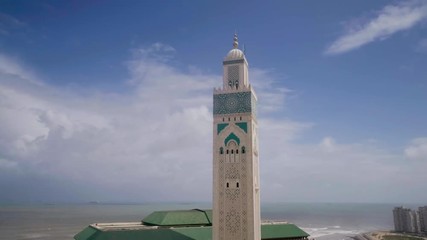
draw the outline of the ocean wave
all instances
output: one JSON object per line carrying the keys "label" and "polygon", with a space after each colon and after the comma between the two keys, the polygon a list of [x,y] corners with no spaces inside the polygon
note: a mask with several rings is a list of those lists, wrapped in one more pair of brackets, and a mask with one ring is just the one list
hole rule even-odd
{"label": "ocean wave", "polygon": [[311,239],[316,238],[334,235],[345,236],[354,236],[356,235],[364,232],[363,230],[347,229],[341,229],[341,226],[330,226],[326,227],[300,227],[309,234]]}
{"label": "ocean wave", "polygon": [[42,233],[24,233],[26,234],[22,234],[19,236],[23,238],[21,239],[44,239],[50,236],[50,234]]}

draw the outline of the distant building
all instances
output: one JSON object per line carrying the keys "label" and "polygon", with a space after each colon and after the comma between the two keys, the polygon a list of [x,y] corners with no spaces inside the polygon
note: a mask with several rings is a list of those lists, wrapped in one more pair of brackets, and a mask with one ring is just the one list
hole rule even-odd
{"label": "distant building", "polygon": [[393,211],[393,212],[395,231],[398,232],[417,233],[418,231],[418,221],[417,212],[410,210],[412,209],[401,207],[395,207]]}
{"label": "distant building", "polygon": [[418,211],[419,219],[419,228],[420,232],[427,233],[427,206],[422,206],[424,207],[419,207]]}

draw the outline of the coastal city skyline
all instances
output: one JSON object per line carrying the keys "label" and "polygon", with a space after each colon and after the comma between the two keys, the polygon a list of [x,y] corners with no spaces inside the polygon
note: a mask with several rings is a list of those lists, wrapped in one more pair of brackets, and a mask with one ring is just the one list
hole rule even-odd
{"label": "coastal city skyline", "polygon": [[427,206],[421,206],[417,208],[419,209],[413,210],[402,206],[393,208],[394,230],[396,232],[413,233],[417,233],[427,235]]}
{"label": "coastal city skyline", "polygon": [[427,70],[425,66],[427,55],[427,3],[423,1],[328,2],[290,1],[267,4],[245,3],[180,3],[170,2],[166,5],[140,2],[88,1],[55,2],[45,1],[23,2],[5,1],[0,4],[0,195],[0,202],[51,201],[210,201],[212,176],[212,92],[222,81],[221,61],[231,46],[233,34],[238,32],[240,45],[248,57],[250,68],[250,79],[260,99],[259,105],[261,198],[263,202],[427,202],[425,189],[427,158],[427,108],[422,106],[427,100]]}

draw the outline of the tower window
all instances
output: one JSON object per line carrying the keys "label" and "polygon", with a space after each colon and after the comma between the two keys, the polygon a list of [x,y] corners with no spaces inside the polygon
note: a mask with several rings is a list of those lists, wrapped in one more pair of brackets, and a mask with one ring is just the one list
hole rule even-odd
{"label": "tower window", "polygon": [[229,154],[229,150],[226,150],[226,154]]}
{"label": "tower window", "polygon": [[230,117],[229,116],[228,121],[230,121]]}
{"label": "tower window", "polygon": [[242,120],[242,117],[240,115],[240,120]]}
{"label": "tower window", "polygon": [[236,117],[234,117],[234,121],[236,121]]}
{"label": "tower window", "polygon": [[225,118],[223,118],[222,120],[224,123],[225,119]]}
{"label": "tower window", "polygon": [[246,153],[245,152],[245,148],[246,147],[242,146],[242,154]]}
{"label": "tower window", "polygon": [[230,88],[238,87],[239,75],[239,67],[238,65],[235,65],[228,67],[228,83]]}
{"label": "tower window", "polygon": [[236,149],[236,154],[238,154],[238,149]]}
{"label": "tower window", "polygon": [[234,150],[231,150],[231,154],[235,153],[234,152]]}
{"label": "tower window", "polygon": [[229,187],[229,183],[227,181],[226,186],[228,189]]}
{"label": "tower window", "polygon": [[220,154],[223,154],[224,152],[223,147],[220,147]]}
{"label": "tower window", "polygon": [[237,188],[239,188],[239,182],[237,182],[236,185]]}

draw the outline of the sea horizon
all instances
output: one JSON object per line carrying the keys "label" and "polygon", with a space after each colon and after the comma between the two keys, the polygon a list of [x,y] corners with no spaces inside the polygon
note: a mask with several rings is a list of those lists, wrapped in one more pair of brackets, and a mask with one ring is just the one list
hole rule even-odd
{"label": "sea horizon", "polygon": [[[212,201],[191,201],[187,200],[169,201],[132,201],[110,200],[90,200],[68,201],[59,200],[57,201],[33,200],[31,201],[0,201],[0,205],[15,205],[48,204],[74,204],[78,205],[82,204],[86,204],[123,205],[133,205],[156,204],[212,204]],[[260,205],[271,204],[386,204],[400,206],[402,205],[407,206],[419,206],[427,204],[422,202],[369,202],[371,201],[363,202],[346,202],[336,201],[338,202],[330,201],[262,201]]]}
{"label": "sea horizon", "polygon": [[[42,239],[46,240],[53,239],[66,240],[73,239],[74,235],[92,223],[119,222],[131,222],[140,221],[153,211],[195,209],[193,208],[211,209],[211,202],[192,202],[188,201],[168,202],[104,202],[95,200],[86,202],[70,202],[66,203],[52,202],[0,203],[0,230],[5,240],[35,240]],[[393,226],[393,218],[392,211],[394,207],[402,205],[402,203],[331,203],[317,202],[262,202],[261,207],[261,217],[263,221],[284,221],[295,224],[311,235],[310,238],[321,239],[346,239],[365,232],[391,230]],[[404,203],[403,206],[416,207],[423,205],[418,203]]]}

